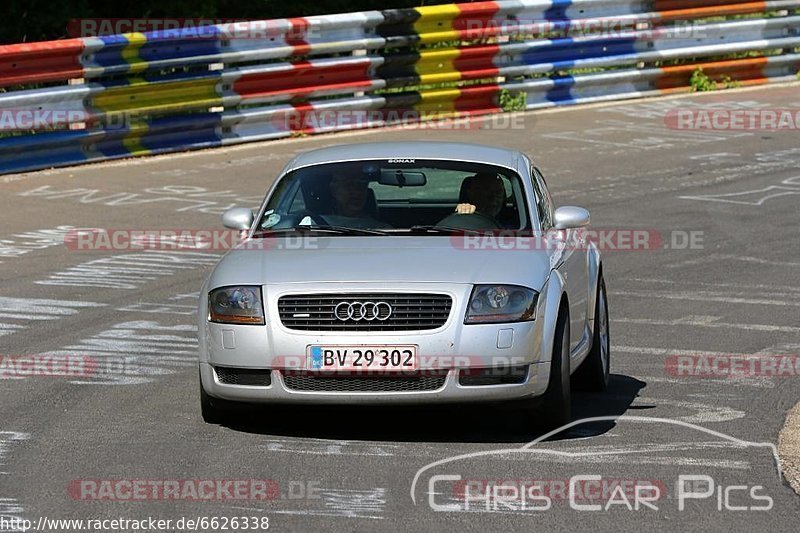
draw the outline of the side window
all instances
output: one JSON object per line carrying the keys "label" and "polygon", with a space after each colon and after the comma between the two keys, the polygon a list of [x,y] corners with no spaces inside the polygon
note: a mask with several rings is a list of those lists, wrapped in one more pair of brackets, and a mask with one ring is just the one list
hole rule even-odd
{"label": "side window", "polygon": [[541,187],[543,191],[548,215],[548,220],[551,227],[554,219],[555,205],[551,196],[544,177],[542,173],[536,168],[538,178],[541,182]]}
{"label": "side window", "polygon": [[532,167],[531,170],[533,178],[533,185],[536,196],[537,209],[542,228],[545,231],[552,228],[553,222],[554,205],[541,173],[537,168]]}

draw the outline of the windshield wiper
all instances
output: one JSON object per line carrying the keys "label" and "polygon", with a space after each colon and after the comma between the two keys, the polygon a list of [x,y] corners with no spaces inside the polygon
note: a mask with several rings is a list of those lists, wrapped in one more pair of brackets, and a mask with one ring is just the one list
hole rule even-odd
{"label": "windshield wiper", "polygon": [[355,228],[343,226],[319,225],[300,225],[290,228],[283,228],[271,230],[262,230],[255,233],[253,237],[260,237],[283,233],[291,233],[324,232],[345,235],[388,235],[388,233],[380,230],[372,229]]}
{"label": "windshield wiper", "polygon": [[444,233],[449,234],[456,233],[483,234],[484,232],[478,230],[435,225],[416,225],[408,228],[408,231],[425,231],[437,233]]}

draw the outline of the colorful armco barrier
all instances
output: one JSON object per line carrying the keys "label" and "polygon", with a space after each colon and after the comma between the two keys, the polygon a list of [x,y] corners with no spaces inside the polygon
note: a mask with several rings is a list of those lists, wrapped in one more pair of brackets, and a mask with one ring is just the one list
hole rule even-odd
{"label": "colorful armco barrier", "polygon": [[527,109],[647,96],[688,90],[692,74],[700,67],[713,79],[728,79],[742,85],[792,80],[800,67],[800,1],[670,0],[506,0],[273,20],[0,46],[0,131],[20,126],[13,117],[48,116],[62,128],[35,128],[0,137],[0,174],[119,158],[219,146],[321,132],[379,126],[404,121],[498,113],[500,92],[525,93]]}

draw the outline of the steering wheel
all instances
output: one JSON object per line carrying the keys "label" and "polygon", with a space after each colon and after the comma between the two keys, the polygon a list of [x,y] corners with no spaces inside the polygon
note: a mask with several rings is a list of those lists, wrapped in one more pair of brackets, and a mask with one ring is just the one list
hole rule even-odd
{"label": "steering wheel", "polygon": [[471,216],[476,217],[480,219],[485,222],[494,226],[492,229],[501,229],[502,226],[495,220],[495,218],[485,214],[476,211],[470,214]]}
{"label": "steering wheel", "polygon": [[438,226],[453,227],[468,230],[485,230],[502,229],[502,227],[494,218],[482,213],[474,212],[469,214],[453,213],[448,216],[437,224]]}

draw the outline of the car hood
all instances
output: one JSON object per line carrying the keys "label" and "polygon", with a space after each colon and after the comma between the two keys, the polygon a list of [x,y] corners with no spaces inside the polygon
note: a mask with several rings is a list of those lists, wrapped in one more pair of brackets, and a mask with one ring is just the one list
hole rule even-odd
{"label": "car hood", "polygon": [[[307,239],[302,247],[294,245],[291,239],[268,239],[271,243],[255,249],[236,249],[229,252],[222,258],[209,279],[209,288],[242,284],[261,285],[312,282],[435,282],[458,283],[502,283],[523,285],[538,290],[543,286],[550,273],[550,255],[546,250],[499,249],[493,246],[483,249],[465,249],[463,238],[434,236],[416,237],[349,237],[336,236]],[[263,239],[252,239],[251,244]]]}

